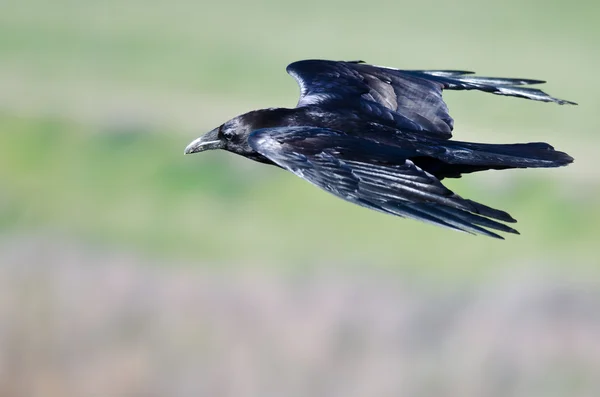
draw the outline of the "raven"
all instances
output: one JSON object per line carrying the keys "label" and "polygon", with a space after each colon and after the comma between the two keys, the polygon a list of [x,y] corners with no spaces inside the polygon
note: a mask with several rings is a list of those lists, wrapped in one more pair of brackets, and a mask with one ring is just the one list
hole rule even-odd
{"label": "raven", "polygon": [[571,163],[573,158],[545,143],[491,144],[452,141],[453,120],[442,97],[442,90],[477,90],[495,94],[561,104],[576,104],[552,97],[543,91],[525,86],[545,82],[540,80],[473,76],[473,72],[452,70],[402,70],[372,65],[357,61],[301,60],[288,65],[287,72],[299,83],[301,94],[296,108],[273,108],[251,111],[232,119],[190,143],[184,151],[188,154],[213,149],[223,149],[259,162],[278,166],[347,201],[384,213],[420,220],[456,230],[498,238],[503,238],[491,230],[519,234],[516,230],[501,222],[517,222],[507,213],[461,197],[439,182],[445,178],[457,178],[466,173],[493,169],[557,167]]}

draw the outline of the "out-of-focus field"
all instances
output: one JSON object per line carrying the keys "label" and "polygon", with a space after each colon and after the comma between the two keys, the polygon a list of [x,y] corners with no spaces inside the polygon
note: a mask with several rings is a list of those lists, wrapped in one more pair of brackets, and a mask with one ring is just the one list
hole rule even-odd
{"label": "out-of-focus field", "polygon": [[600,282],[547,272],[525,260],[517,262],[527,271],[499,273],[495,279],[465,286],[448,283],[435,283],[415,276],[387,277],[383,273],[343,274],[324,270],[310,277],[292,277],[265,271],[210,272],[202,268],[152,266],[125,253],[107,253],[50,239],[10,239],[1,245],[0,259],[9,263],[0,268],[0,341],[2,345],[0,390],[3,396],[300,396],[540,396],[596,396],[600,391],[597,369],[600,365]]}
{"label": "out-of-focus field", "polygon": [[[175,396],[356,395],[459,396],[595,396],[600,390],[595,374],[600,362],[599,315],[600,172],[598,167],[600,88],[597,78],[600,6],[597,2],[507,1],[491,5],[469,0],[455,2],[261,1],[250,2],[132,1],[32,1],[4,3],[0,25],[0,396],[164,395]],[[223,152],[183,157],[185,144],[235,115],[261,107],[294,106],[299,91],[284,66],[302,58],[356,59],[409,69],[468,69],[487,75],[546,79],[545,91],[581,104],[575,108],[475,93],[449,92],[445,96],[455,120],[455,138],[488,142],[546,141],[575,157],[575,163],[565,169],[489,172],[447,182],[461,195],[511,212],[522,235],[501,241],[452,232],[413,221],[389,217],[347,204],[280,170],[256,164]]]}

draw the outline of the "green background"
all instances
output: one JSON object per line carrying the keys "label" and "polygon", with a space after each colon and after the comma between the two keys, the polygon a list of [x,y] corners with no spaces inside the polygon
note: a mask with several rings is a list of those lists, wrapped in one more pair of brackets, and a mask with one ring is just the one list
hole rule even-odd
{"label": "green background", "polygon": [[[389,1],[156,1],[52,1],[4,1],[0,15],[0,232],[1,256],[8,286],[23,265],[39,272],[75,274],[92,262],[100,269],[121,261],[134,268],[130,276],[159,271],[166,277],[188,272],[238,280],[244,274],[262,274],[267,288],[282,288],[280,278],[333,285],[349,278],[416,280],[425,290],[485,288],[504,277],[529,290],[527,282],[551,275],[557,280],[569,279],[576,295],[599,277],[600,206],[598,65],[600,61],[599,3],[591,1],[417,2]],[[448,186],[463,196],[510,212],[522,236],[507,236],[506,242],[458,233],[369,211],[343,202],[288,173],[220,151],[183,157],[183,149],[190,141],[242,112],[265,107],[294,106],[299,95],[295,81],[284,72],[286,64],[302,58],[361,59],[371,63],[407,69],[465,69],[492,76],[547,79],[543,89],[552,95],[577,102],[579,106],[561,106],[470,92],[447,92],[444,96],[455,119],[455,139],[497,143],[545,141],[575,157],[575,163],[562,169],[493,171],[447,181]],[[547,394],[542,376],[539,389],[527,389],[514,382],[504,395],[517,395],[524,390],[532,395],[589,395],[593,382],[575,368],[571,377]],[[5,293],[17,308],[16,296],[44,301],[45,295],[14,287]],[[39,321],[19,323],[26,314],[15,308],[16,333],[29,330]],[[254,395],[250,386],[220,395]],[[59,370],[52,379],[59,385],[71,375]],[[44,378],[29,364],[23,365],[25,375]],[[246,299],[235,287],[230,287],[233,301]],[[115,319],[114,332],[120,336],[126,326]],[[68,315],[58,311],[47,315],[58,320]],[[73,393],[72,389],[59,387],[58,396]],[[171,395],[187,395],[169,387],[163,388]],[[299,375],[296,385],[307,386],[308,380]],[[21,344],[27,352],[32,340],[26,339]],[[90,298],[81,305],[102,304]],[[51,275],[40,278],[55,286]],[[153,295],[153,291],[144,291],[141,300]],[[370,292],[379,293],[376,280]],[[43,359],[33,354],[31,364]],[[146,327],[155,325],[150,315]]]}

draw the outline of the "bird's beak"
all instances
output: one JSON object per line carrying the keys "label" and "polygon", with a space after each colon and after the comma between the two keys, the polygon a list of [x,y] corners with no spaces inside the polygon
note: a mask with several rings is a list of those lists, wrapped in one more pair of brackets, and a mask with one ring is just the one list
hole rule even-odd
{"label": "bird's beak", "polygon": [[190,154],[204,151],[207,150],[222,149],[226,146],[223,141],[219,139],[218,134],[218,127],[190,143],[185,149],[184,154]]}

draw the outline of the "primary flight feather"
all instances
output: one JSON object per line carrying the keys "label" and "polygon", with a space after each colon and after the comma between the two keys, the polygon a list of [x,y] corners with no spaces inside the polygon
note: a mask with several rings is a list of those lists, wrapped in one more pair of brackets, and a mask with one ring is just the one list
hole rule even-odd
{"label": "primary flight feather", "polygon": [[465,71],[441,70],[401,70],[371,65],[358,61],[303,60],[290,64],[286,71],[298,81],[301,92],[296,109],[274,108],[252,111],[234,118],[190,143],[185,150],[186,154],[212,149],[223,149],[263,163],[276,165],[347,201],[378,211],[402,217],[412,218],[461,231],[503,238],[493,231],[519,233],[502,222],[517,222],[507,213],[458,196],[440,182],[445,178],[455,178],[467,173],[492,169],[558,167],[571,163],[573,158],[545,143],[495,144],[470,143],[451,140],[454,122],[442,97],[442,90],[474,90],[560,104],[575,103],[555,98],[528,85],[544,83],[540,80],[505,78],[480,77]]}

